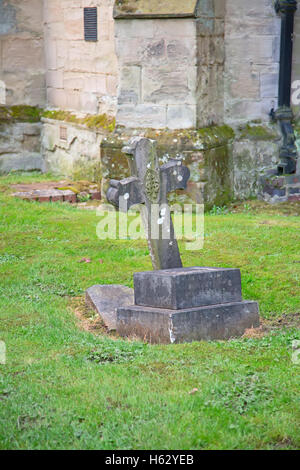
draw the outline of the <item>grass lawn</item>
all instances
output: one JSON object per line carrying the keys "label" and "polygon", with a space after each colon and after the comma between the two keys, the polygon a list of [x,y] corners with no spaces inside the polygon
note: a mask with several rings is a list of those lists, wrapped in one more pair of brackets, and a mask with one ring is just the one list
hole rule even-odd
{"label": "grass lawn", "polygon": [[[300,274],[299,205],[268,206],[253,201],[238,206],[226,214],[222,209],[213,211],[205,216],[205,242],[203,251],[184,251],[184,243],[180,243],[184,265],[239,267],[242,273],[244,298],[259,301],[264,326],[263,330],[238,340],[165,346],[152,346],[138,342],[122,340],[113,335],[108,335],[91,313],[84,310],[84,290],[94,284],[124,284],[132,286],[133,272],[152,269],[146,242],[130,240],[102,241],[96,237],[97,216],[94,212],[59,203],[45,204],[16,200],[9,195],[11,183],[38,181],[54,178],[50,175],[23,174],[0,177],[0,340],[6,341],[7,363],[0,366],[0,449],[300,449],[300,366],[292,362],[292,342],[300,338]],[[92,259],[90,264],[77,262],[84,257]]]}

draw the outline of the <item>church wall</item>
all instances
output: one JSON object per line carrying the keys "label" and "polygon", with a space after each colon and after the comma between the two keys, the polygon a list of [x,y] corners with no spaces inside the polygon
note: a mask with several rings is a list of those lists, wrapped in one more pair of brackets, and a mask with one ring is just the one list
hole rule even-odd
{"label": "church wall", "polygon": [[197,32],[197,128],[214,124],[222,124],[224,119],[224,78],[225,46],[224,42],[225,24],[225,4],[224,0],[207,0],[199,2],[196,22]]}
{"label": "church wall", "polygon": [[233,124],[259,119],[266,123],[269,119],[269,113],[271,109],[277,107],[280,43],[280,28],[281,20],[276,14],[273,0],[226,0],[225,33],[225,58],[224,119],[226,123]]}
{"label": "church wall", "polygon": [[0,0],[0,86],[1,90],[0,95],[2,105],[22,105],[43,106],[45,103],[45,77],[44,54],[43,17],[43,0]]}
{"label": "church wall", "polygon": [[40,136],[42,126],[39,122],[39,112],[37,108],[45,106],[46,98],[43,23],[43,0],[0,0],[0,173],[15,170],[34,170],[43,168],[43,163],[40,151]]}
{"label": "church wall", "polygon": [[[82,113],[115,115],[116,109],[117,77],[117,61],[114,42],[114,25],[112,13],[114,0],[44,0],[44,9],[46,48],[47,82],[47,92],[48,106]],[[98,41],[92,42],[84,40],[84,7],[98,7]]]}
{"label": "church wall", "polygon": [[144,19],[133,18],[115,20],[117,54],[119,65],[119,81],[117,123],[131,128],[136,127],[170,128],[171,129],[196,127],[196,99],[197,61],[196,24],[193,18]]}

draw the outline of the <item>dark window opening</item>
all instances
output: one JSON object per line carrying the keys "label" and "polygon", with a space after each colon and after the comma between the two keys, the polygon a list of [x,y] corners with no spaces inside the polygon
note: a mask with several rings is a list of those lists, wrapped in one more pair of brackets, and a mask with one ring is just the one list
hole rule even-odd
{"label": "dark window opening", "polygon": [[96,41],[98,40],[97,27],[97,7],[92,7],[88,8],[84,8],[84,39],[87,41]]}

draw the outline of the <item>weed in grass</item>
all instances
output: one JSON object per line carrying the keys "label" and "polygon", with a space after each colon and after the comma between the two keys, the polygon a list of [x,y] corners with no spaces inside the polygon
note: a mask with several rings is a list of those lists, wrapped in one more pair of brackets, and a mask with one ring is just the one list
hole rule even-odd
{"label": "weed in grass", "polygon": [[25,257],[23,256],[18,256],[13,254],[9,254],[5,253],[7,254],[0,255],[0,264],[16,262],[17,261],[21,261],[25,259]]}
{"label": "weed in grass", "polygon": [[229,209],[225,206],[220,207],[215,205],[214,205],[212,209],[209,211],[209,215],[215,216],[218,215],[225,215],[229,213]]}
{"label": "weed in grass", "polygon": [[148,346],[137,342],[118,342],[108,342],[102,343],[99,347],[88,354],[87,359],[90,361],[95,362],[99,364],[103,364],[107,362],[122,363],[131,362],[137,358],[142,357],[147,347]]}
{"label": "weed in grass", "polygon": [[229,383],[223,383],[211,391],[214,398],[206,402],[205,401],[205,406],[220,407],[224,406],[241,414],[243,414],[251,408],[255,407],[255,403],[265,402],[272,397],[273,393],[264,383],[263,376],[256,373],[249,373],[245,376],[238,375],[233,377]]}

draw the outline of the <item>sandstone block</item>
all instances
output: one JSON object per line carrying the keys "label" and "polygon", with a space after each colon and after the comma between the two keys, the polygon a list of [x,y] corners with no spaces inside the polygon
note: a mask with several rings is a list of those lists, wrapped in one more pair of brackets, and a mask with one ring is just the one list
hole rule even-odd
{"label": "sandstone block", "polygon": [[49,70],[46,76],[47,86],[53,88],[62,89],[64,86],[64,81],[63,72],[61,71],[55,70],[57,71],[51,70]]}
{"label": "sandstone block", "polygon": [[64,90],[60,90],[52,88],[48,88],[47,91],[47,97],[48,103],[54,107],[60,108],[61,109],[65,109],[67,105],[67,98],[66,93]]}
{"label": "sandstone block", "polygon": [[137,106],[131,105],[123,105],[118,108],[117,117],[117,122],[118,124],[133,128],[135,127],[148,128],[162,128],[166,127],[166,107],[157,105],[138,104]]}
{"label": "sandstone block", "polygon": [[131,104],[129,103],[138,104],[141,99],[140,93],[141,87],[141,67],[137,66],[132,66],[130,67],[126,67],[122,68],[120,80],[120,87],[118,99],[118,102],[120,105],[125,104]]}
{"label": "sandstone block", "polygon": [[68,39],[75,40],[79,40],[84,38],[84,29],[83,10],[80,8],[64,8],[64,15],[65,37]]}
{"label": "sandstone block", "polygon": [[262,98],[273,98],[278,96],[278,84],[279,78],[278,74],[271,74],[267,73],[265,74],[261,74],[260,77],[260,94]]}
{"label": "sandstone block", "polygon": [[44,55],[43,42],[39,39],[28,39],[13,37],[3,41],[2,48],[2,63],[3,71],[10,72],[22,72],[30,70],[34,70],[37,71],[43,68],[44,60]]}
{"label": "sandstone block", "polygon": [[[191,88],[189,88],[188,78],[188,73],[189,69],[182,69],[177,67],[175,70],[170,67],[162,67],[153,69],[149,67],[143,69],[142,88],[143,86],[143,99],[146,103],[165,104],[187,103],[192,104],[194,103],[194,93],[196,86],[195,82],[190,84]],[[195,75],[193,80],[196,80]]]}
{"label": "sandstone block", "polygon": [[178,129],[191,128],[196,127],[196,105],[169,105],[167,108],[167,127],[170,129]]}

